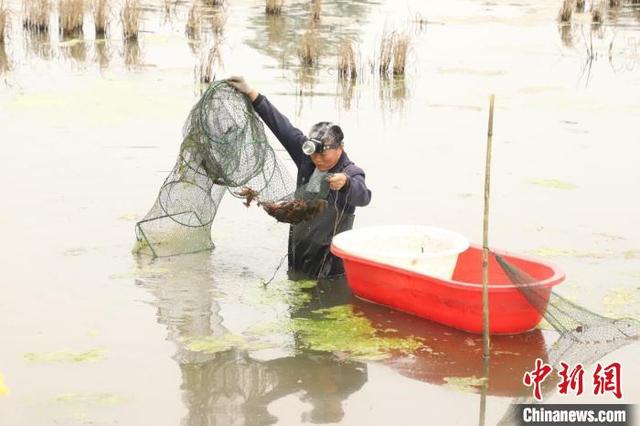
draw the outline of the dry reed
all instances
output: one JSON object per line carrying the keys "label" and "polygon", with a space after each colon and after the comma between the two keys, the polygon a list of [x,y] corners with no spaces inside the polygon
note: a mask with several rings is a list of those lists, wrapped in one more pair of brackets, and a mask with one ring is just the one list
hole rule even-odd
{"label": "dry reed", "polygon": [[404,75],[411,41],[409,35],[405,33],[400,33],[394,32],[390,33],[384,33],[381,39],[379,56],[378,57],[378,70],[380,75],[386,79],[391,71],[394,76],[400,76]]}
{"label": "dry reed", "polygon": [[202,15],[200,9],[197,7],[195,1],[189,11],[185,28],[185,32],[188,38],[196,40],[199,39],[200,32],[201,26],[200,26]]}
{"label": "dry reed", "polygon": [[109,0],[95,0],[94,5],[93,12],[95,28],[95,32],[97,37],[102,37],[106,35],[108,27],[109,22],[110,10]]}
{"label": "dry reed", "polygon": [[405,71],[407,58],[410,45],[410,37],[406,34],[400,34],[395,37],[395,41],[393,49],[393,75],[398,76],[404,75]]}
{"label": "dry reed", "polygon": [[23,2],[24,10],[23,27],[32,31],[41,32],[48,31],[49,27],[49,17],[51,10],[51,5],[49,0],[32,0]]}
{"label": "dry reed", "polygon": [[70,37],[82,33],[83,29],[83,23],[85,7],[84,0],[60,0],[59,5],[59,25],[60,31],[64,37]]}
{"label": "dry reed", "polygon": [[413,22],[415,24],[416,28],[418,31],[422,31],[427,26],[428,22],[427,18],[424,17],[420,12],[416,12]]}
{"label": "dry reed", "polygon": [[54,53],[51,42],[51,36],[48,31],[42,31],[35,29],[30,29],[25,34],[25,45],[27,56],[34,56],[45,60],[49,60],[53,58]]}
{"label": "dry reed", "polygon": [[10,23],[9,16],[10,12],[4,0],[0,0],[0,44],[3,44],[5,40],[6,34],[8,31]]}
{"label": "dry reed", "polygon": [[382,36],[380,46],[379,59],[379,63],[378,67],[380,75],[387,76],[388,72],[391,67],[393,56],[393,49],[395,36],[395,32],[390,34],[385,32]]}
{"label": "dry reed", "polygon": [[344,79],[349,79],[353,80],[357,78],[357,73],[356,56],[352,41],[350,40],[343,40],[340,45],[339,49],[338,66],[338,72],[339,78]]}
{"label": "dry reed", "polygon": [[220,36],[224,31],[224,27],[226,23],[226,17],[222,10],[217,10],[212,16],[210,20],[211,29],[214,36]]}
{"label": "dry reed", "polygon": [[585,0],[576,0],[576,11],[579,12],[583,12],[585,7]]}
{"label": "dry reed", "polygon": [[567,47],[572,47],[573,45],[573,35],[572,30],[573,32],[571,25],[558,25],[561,40],[563,44]]}
{"label": "dry reed", "polygon": [[280,15],[281,13],[282,8],[283,4],[283,0],[266,0],[265,12],[269,15]]}
{"label": "dry reed", "polygon": [[95,55],[95,60],[99,65],[100,69],[104,69],[108,68],[110,61],[110,54],[109,47],[106,40],[102,39],[103,40],[96,40],[94,45]]}
{"label": "dry reed", "polygon": [[573,0],[564,0],[560,10],[559,13],[559,18],[560,22],[570,22],[572,17],[573,9]]}
{"label": "dry reed", "polygon": [[6,51],[4,43],[0,43],[0,75],[1,75],[9,71],[10,71],[11,67],[10,61]]}
{"label": "dry reed", "polygon": [[137,38],[125,40],[124,45],[124,63],[126,68],[130,70],[135,70],[141,67],[142,63],[142,51],[138,42]]}
{"label": "dry reed", "polygon": [[312,12],[312,18],[315,22],[316,21],[320,20],[321,10],[321,0],[312,0],[311,10]]}
{"label": "dry reed", "polygon": [[319,59],[319,53],[318,42],[317,38],[311,30],[307,30],[300,40],[300,44],[298,48],[298,56],[300,61],[303,66],[313,66],[317,64]]}
{"label": "dry reed", "polygon": [[70,58],[79,63],[83,63],[86,62],[87,56],[87,48],[86,43],[82,40],[78,39],[74,39],[61,46],[62,51],[65,56]]}
{"label": "dry reed", "polygon": [[621,6],[622,2],[621,0],[609,0],[608,3],[610,8],[616,8]]}
{"label": "dry reed", "polygon": [[138,36],[140,22],[141,12],[138,6],[138,0],[125,0],[124,6],[121,13],[121,18],[123,30],[123,36],[125,40],[137,40]]}
{"label": "dry reed", "polygon": [[204,4],[205,3],[208,6],[221,6],[224,4],[224,0],[205,0]]}
{"label": "dry reed", "polygon": [[592,5],[591,13],[592,23],[595,24],[601,24],[603,21],[604,9],[604,5],[605,4],[601,3],[597,5]]}
{"label": "dry reed", "polygon": [[339,95],[340,103],[341,107],[345,110],[351,110],[354,99],[356,99],[354,95],[355,91],[356,81],[353,79],[349,79],[343,78],[339,80]]}
{"label": "dry reed", "polygon": [[380,80],[379,89],[379,95],[380,103],[384,110],[388,110],[392,112],[398,112],[403,111],[408,97],[409,97],[409,92],[404,78],[388,79],[384,78]]}
{"label": "dry reed", "polygon": [[198,68],[196,71],[196,79],[201,83],[211,83],[215,78],[215,71],[218,67],[222,67],[223,65],[220,48],[220,43],[215,42],[206,56],[202,58]]}

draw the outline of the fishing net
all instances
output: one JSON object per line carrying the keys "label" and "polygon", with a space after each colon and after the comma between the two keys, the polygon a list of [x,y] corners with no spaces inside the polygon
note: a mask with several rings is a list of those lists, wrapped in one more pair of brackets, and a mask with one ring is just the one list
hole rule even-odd
{"label": "fishing net", "polygon": [[135,227],[137,241],[133,251],[154,256],[166,256],[212,249],[214,245],[211,239],[211,227],[223,195],[227,192],[238,198],[243,198],[248,207],[254,199],[269,214],[281,222],[294,223],[310,219],[321,211],[326,204],[328,186],[325,182],[314,189],[308,185],[296,191],[295,183],[267,141],[263,124],[255,113],[249,100],[224,81],[218,81],[210,86],[192,109],[183,128],[183,139],[178,157],[173,168],[165,180],[151,209]]}
{"label": "fishing net", "polygon": [[[593,364],[606,355],[615,351],[627,345],[640,340],[640,321],[632,318],[615,319],[602,316],[576,304],[552,291],[547,303],[542,287],[529,285],[537,280],[508,262],[500,256],[496,255],[497,262],[512,282],[527,300],[560,335],[558,339],[552,346],[549,352],[548,362],[555,371],[561,371],[561,361],[572,366],[580,364],[585,368]],[[516,404],[535,403],[534,398],[517,398],[512,402],[512,406],[503,417],[499,424],[503,425],[519,423],[517,418],[518,412],[513,408]],[[543,396],[548,397],[554,391],[555,387],[543,389]]]}

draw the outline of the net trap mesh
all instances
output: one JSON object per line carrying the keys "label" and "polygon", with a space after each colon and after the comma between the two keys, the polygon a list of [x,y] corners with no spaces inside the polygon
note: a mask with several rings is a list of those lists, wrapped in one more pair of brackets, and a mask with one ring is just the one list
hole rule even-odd
{"label": "net trap mesh", "polygon": [[165,180],[152,207],[142,220],[136,223],[136,243],[132,252],[158,256],[167,256],[208,250],[214,247],[211,237],[212,223],[224,194],[228,192],[237,198],[244,199],[247,207],[254,201],[279,222],[296,223],[311,219],[324,208],[327,190],[311,193],[303,187],[296,191],[295,183],[267,140],[262,122],[255,113],[249,100],[224,81],[218,81],[210,86],[191,110],[183,128],[183,139],[175,165]]}
{"label": "net trap mesh", "polygon": [[[550,348],[547,362],[556,371],[560,371],[562,362],[572,366],[580,364],[586,369],[605,356],[623,347],[640,341],[640,321],[634,318],[608,318],[579,305],[552,291],[548,301],[540,287],[530,285],[536,279],[496,254],[496,260],[511,281],[525,298],[560,335]],[[529,404],[537,402],[531,396],[514,398],[510,407],[500,420],[498,425],[508,425],[519,424],[517,411],[514,407],[518,404]],[[545,398],[549,398],[555,391],[555,387],[548,387],[541,390]]]}

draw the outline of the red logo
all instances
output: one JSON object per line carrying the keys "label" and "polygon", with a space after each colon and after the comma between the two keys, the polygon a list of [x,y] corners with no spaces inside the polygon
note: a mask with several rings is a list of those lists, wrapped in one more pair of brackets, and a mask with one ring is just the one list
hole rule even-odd
{"label": "red logo", "polygon": [[594,389],[593,391],[594,395],[603,394],[606,392],[610,392],[614,394],[618,400],[622,398],[620,378],[621,366],[619,363],[615,362],[603,368],[599,362],[593,375]]}
{"label": "red logo", "polygon": [[581,395],[583,391],[583,382],[584,370],[582,364],[578,363],[569,373],[569,365],[564,362],[561,362],[562,370],[558,374],[562,380],[558,385],[559,393],[567,395],[569,389],[573,390],[577,395]]}
{"label": "red logo", "polygon": [[[596,364],[595,372],[593,374],[593,395],[601,395],[607,393],[612,393],[618,399],[622,399],[621,382],[621,364],[614,362],[603,367],[600,363]],[[572,369],[569,364],[560,361],[561,370],[557,373],[561,380],[557,385],[560,394],[567,395],[571,390],[577,397],[583,393],[583,380],[585,371],[582,364],[578,363]],[[542,401],[541,384],[549,375],[554,369],[539,358],[535,362],[535,369],[525,372],[523,379],[523,383],[528,387],[533,387],[533,396],[538,401]]]}
{"label": "red logo", "polygon": [[527,387],[534,386],[534,398],[539,401],[542,401],[542,396],[540,386],[541,384],[552,371],[552,367],[548,364],[545,364],[542,360],[538,358],[535,362],[535,369],[530,372],[526,372],[523,378],[523,382]]}

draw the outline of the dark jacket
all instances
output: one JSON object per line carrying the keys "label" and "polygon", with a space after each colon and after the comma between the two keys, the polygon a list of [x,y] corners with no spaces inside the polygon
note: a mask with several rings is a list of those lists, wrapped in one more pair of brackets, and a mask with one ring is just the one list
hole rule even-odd
{"label": "dark jacket", "polygon": [[[327,208],[312,220],[291,226],[289,241],[289,265],[290,277],[309,277],[314,278],[338,275],[343,273],[342,262],[329,253],[330,240],[335,234],[352,228],[355,208],[368,205],[371,198],[371,191],[366,187],[364,171],[350,160],[344,151],[335,166],[328,173],[344,173],[349,176],[347,183],[340,191],[329,191]],[[253,103],[254,109],[284,147],[298,168],[296,183],[298,187],[307,184],[316,167],[309,157],[302,152],[301,146],[307,139],[303,132],[292,125],[288,119],[273,106],[265,96],[259,95]]]}

